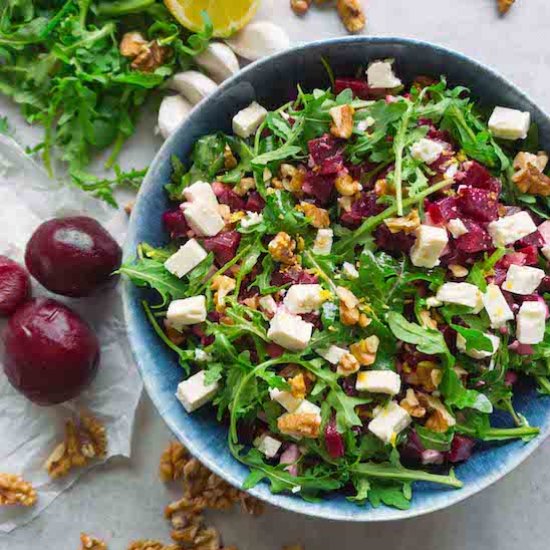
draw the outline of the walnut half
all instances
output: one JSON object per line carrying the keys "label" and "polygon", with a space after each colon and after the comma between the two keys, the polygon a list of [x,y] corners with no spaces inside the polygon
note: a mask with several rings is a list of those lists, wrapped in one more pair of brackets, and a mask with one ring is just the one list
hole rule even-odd
{"label": "walnut half", "polygon": [[550,196],[550,178],[543,173],[548,161],[548,156],[545,152],[540,152],[536,155],[524,152],[521,152],[516,155],[513,165],[516,171],[512,178],[512,180],[521,192],[535,195],[546,196]]}
{"label": "walnut half", "polygon": [[81,543],[81,550],[107,550],[107,546],[105,542],[99,539],[86,534],[87,533],[81,533],[80,537]]}
{"label": "walnut half", "polygon": [[28,507],[33,506],[37,500],[37,494],[32,485],[21,477],[14,474],[0,473],[0,506],[11,505],[20,505]]}
{"label": "walnut half", "polygon": [[141,33],[135,31],[126,33],[123,37],[119,46],[119,50],[122,56],[132,59],[131,68],[145,72],[152,72],[162,65],[163,65],[170,51],[166,46],[162,46],[155,40],[147,42]]}
{"label": "walnut half", "polygon": [[364,29],[366,22],[365,14],[360,0],[337,0],[337,9],[341,19],[349,33],[357,33]]}

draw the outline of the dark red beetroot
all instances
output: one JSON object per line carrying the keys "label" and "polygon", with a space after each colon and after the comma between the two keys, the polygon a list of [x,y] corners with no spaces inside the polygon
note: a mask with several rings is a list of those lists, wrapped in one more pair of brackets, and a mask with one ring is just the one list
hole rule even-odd
{"label": "dark red beetroot", "polygon": [[285,349],[277,344],[271,342],[266,345],[266,352],[270,358],[277,358],[284,354],[285,350]]}
{"label": "dark red beetroot", "polygon": [[325,430],[325,443],[327,451],[332,458],[339,458],[345,455],[345,448],[344,441],[341,435],[337,429],[335,418],[333,417],[327,424]]}
{"label": "dark red beetroot", "polygon": [[341,223],[350,228],[355,228],[359,226],[363,220],[365,218],[373,216],[381,212],[385,209],[384,205],[377,204],[378,196],[373,192],[362,193],[361,197],[353,203],[350,212],[344,212],[341,216]]}
{"label": "dark red beetroot", "polygon": [[516,265],[521,266],[526,265],[527,260],[527,256],[522,252],[517,252],[507,254],[500,259],[495,265],[495,269],[507,271],[511,265]]}
{"label": "dark red beetroot", "polygon": [[29,298],[31,293],[31,288],[29,275],[21,265],[7,257],[0,255],[0,316],[10,316],[17,308],[21,304]]}
{"label": "dark red beetroot", "polygon": [[296,266],[292,266],[282,271],[273,271],[270,282],[274,286],[283,286],[287,284],[314,284],[318,282],[318,277],[315,275],[307,272],[300,267]]}
{"label": "dark red beetroot", "polygon": [[469,161],[464,164],[463,171],[457,174],[456,180],[464,185],[481,188],[486,188],[487,185],[491,177],[491,175],[487,169],[476,161]]}
{"label": "dark red beetroot", "polygon": [[187,223],[183,211],[179,208],[169,210],[164,212],[162,217],[164,225],[170,236],[173,239],[179,238],[187,236],[187,233],[190,229]]}
{"label": "dark red beetroot", "polygon": [[335,182],[335,178],[334,175],[323,175],[317,174],[309,170],[306,174],[302,187],[303,191],[308,195],[314,197],[319,204],[324,205],[329,201],[333,191]]}
{"label": "dark red beetroot", "polygon": [[11,318],[3,335],[5,350],[4,370],[11,384],[30,400],[40,405],[51,405],[66,401],[78,395],[94,378],[98,368],[100,353],[98,340],[88,324],[76,313],[64,305],[52,299],[38,298],[29,301],[20,307]]}
{"label": "dark red beetroot", "polygon": [[545,245],[545,241],[543,236],[538,230],[524,237],[515,243],[515,246],[522,247],[534,246],[535,247],[541,247]]}
{"label": "dark red beetroot", "polygon": [[461,462],[469,459],[473,451],[475,444],[475,440],[459,434],[455,434],[451,444],[451,449],[446,454],[447,461],[454,463]]}
{"label": "dark red beetroot", "polygon": [[498,195],[492,191],[471,187],[463,187],[458,191],[457,203],[459,211],[465,216],[472,219],[477,222],[489,222],[498,218]]}
{"label": "dark red beetroot", "polygon": [[228,232],[223,232],[215,236],[204,239],[203,245],[206,250],[213,252],[216,260],[221,267],[235,257],[241,239],[241,235],[236,231],[226,231]]}
{"label": "dark red beetroot", "polygon": [[261,213],[265,206],[265,201],[257,191],[249,192],[245,206],[245,210],[248,212],[252,212]]}
{"label": "dark red beetroot", "polygon": [[245,206],[245,201],[234,192],[232,188],[228,185],[218,182],[212,183],[212,188],[217,198],[220,203],[229,206],[232,211],[240,211],[244,210]]}
{"label": "dark red beetroot", "polygon": [[342,78],[340,79],[336,79],[334,89],[335,93],[338,94],[347,89],[350,89],[355,97],[362,99],[370,99],[370,89],[368,85],[365,81],[353,78]]}
{"label": "dark red beetroot", "polygon": [[538,247],[531,245],[525,247],[518,250],[518,254],[523,254],[525,257],[525,265],[532,266],[538,264]]}
{"label": "dark red beetroot", "polygon": [[308,142],[308,149],[310,153],[309,162],[309,167],[313,169],[316,174],[325,175],[335,175],[344,170],[344,162],[343,149],[335,138],[328,133],[319,138]]}
{"label": "dark red beetroot", "polygon": [[464,253],[474,253],[488,250],[494,247],[491,236],[489,234],[480,224],[469,220],[463,220],[469,232],[463,235],[462,235],[455,241],[456,247],[458,250]]}
{"label": "dark red beetroot", "polygon": [[409,253],[415,241],[415,236],[412,234],[407,234],[403,232],[399,232],[394,234],[390,231],[386,224],[381,224],[376,230],[374,234],[376,244],[382,249],[389,252],[398,252]]}
{"label": "dark red beetroot", "polygon": [[94,219],[82,216],[52,219],[41,224],[34,233],[27,245],[25,259],[27,269],[41,284],[54,293],[74,297],[87,296],[115,282],[116,278],[111,275],[120,267],[122,255],[121,248],[106,230]]}
{"label": "dark red beetroot", "polygon": [[426,200],[425,205],[426,211],[429,215],[432,222],[437,225],[446,223],[452,219],[458,218],[459,216],[456,199],[455,197],[447,197],[432,203]]}

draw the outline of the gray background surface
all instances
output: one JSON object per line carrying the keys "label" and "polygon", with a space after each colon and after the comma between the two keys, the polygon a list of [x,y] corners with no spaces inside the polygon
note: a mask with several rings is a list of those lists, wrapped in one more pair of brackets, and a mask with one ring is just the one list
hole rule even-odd
{"label": "gray background surface", "polygon": [[[211,519],[221,531],[226,545],[235,544],[242,550],[279,550],[283,544],[302,543],[309,550],[365,548],[441,550],[517,550],[541,550],[548,547],[548,518],[550,514],[550,441],[546,441],[534,455],[507,477],[478,495],[449,509],[416,519],[388,524],[351,525],[316,520],[273,509],[259,519],[251,519],[237,512],[210,515]],[[84,531],[107,539],[110,550],[124,550],[131,539],[153,538],[169,542],[169,529],[163,518],[163,507],[179,492],[165,488],[157,479],[158,459],[171,434],[145,395],[138,411],[132,461],[114,460],[84,476],[73,488],[62,495],[35,521],[0,540],[0,550],[27,550],[34,549],[77,550],[79,532]],[[367,0],[368,34],[407,36],[435,42],[461,51],[493,67],[521,87],[543,108],[550,113],[550,41],[550,0],[519,0],[505,19],[498,18],[495,0]],[[259,17],[272,19],[285,27],[294,41],[305,41],[344,34],[343,29],[335,13],[315,10],[302,20],[293,16],[288,7],[288,0],[265,0]],[[125,165],[140,166],[153,156],[161,141],[153,136],[154,118],[145,116],[138,135],[131,140],[123,158]],[[37,138],[14,113],[14,108],[0,98],[0,114],[8,113],[17,123],[18,135],[25,144]]]}

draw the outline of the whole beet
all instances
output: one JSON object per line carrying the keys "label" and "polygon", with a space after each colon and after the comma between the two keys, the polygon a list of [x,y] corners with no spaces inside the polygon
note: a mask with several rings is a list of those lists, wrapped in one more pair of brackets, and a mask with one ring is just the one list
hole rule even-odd
{"label": "whole beet", "polygon": [[0,255],[0,316],[10,316],[17,308],[21,304],[29,298],[31,293],[30,277],[26,271],[21,265],[7,257]]}
{"label": "whole beet", "polygon": [[100,354],[98,340],[88,324],[75,312],[53,299],[35,298],[22,305],[10,319],[3,335],[5,350],[4,369],[9,381],[15,388],[29,399],[39,405],[50,405],[60,403],[77,396],[92,380],[97,372]]}
{"label": "whole beet", "polygon": [[82,216],[53,219],[43,223],[36,230],[27,245],[25,259],[28,270],[44,287],[55,293],[72,297],[81,297],[89,295],[117,281],[111,274],[120,267],[122,255],[121,248],[106,230],[94,219]]}

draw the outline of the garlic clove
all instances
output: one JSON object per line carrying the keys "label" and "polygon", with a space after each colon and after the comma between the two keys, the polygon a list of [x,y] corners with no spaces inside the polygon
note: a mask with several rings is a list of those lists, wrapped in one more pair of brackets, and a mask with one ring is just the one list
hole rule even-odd
{"label": "garlic clove", "polygon": [[178,95],[164,97],[159,108],[158,121],[158,126],[161,134],[166,140],[187,117],[192,109],[192,105],[185,99]]}
{"label": "garlic clove", "polygon": [[197,71],[187,71],[174,75],[167,83],[168,88],[172,89],[178,92],[194,106],[203,99],[214,92],[217,88],[217,84],[211,79],[205,75]]}
{"label": "garlic clove", "polygon": [[238,72],[240,68],[238,60],[235,54],[231,48],[222,42],[212,42],[204,52],[195,57],[196,63],[210,75],[215,81],[220,83]]}
{"label": "garlic clove", "polygon": [[256,60],[272,54],[290,47],[290,40],[284,29],[273,23],[266,21],[260,21],[250,24],[234,36],[225,41],[237,55],[249,60]]}

